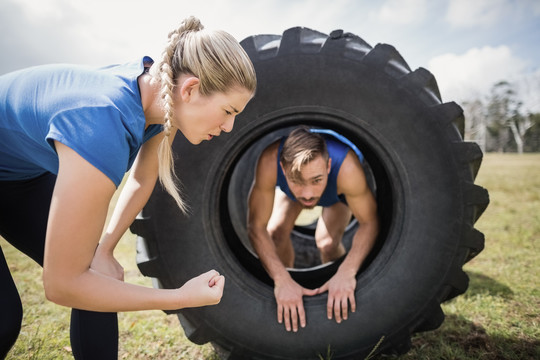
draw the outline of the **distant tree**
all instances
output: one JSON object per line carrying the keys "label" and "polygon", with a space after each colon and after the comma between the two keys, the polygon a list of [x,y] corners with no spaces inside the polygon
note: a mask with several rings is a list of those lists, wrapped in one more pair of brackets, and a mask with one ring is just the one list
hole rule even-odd
{"label": "distant tree", "polygon": [[508,129],[510,129],[518,153],[523,154],[525,134],[534,124],[530,116],[526,116],[521,113],[522,102],[518,100],[512,85],[506,81],[502,81],[497,83],[492,87],[486,110],[487,110],[487,127],[491,135],[495,137],[498,148],[497,150],[502,151],[508,146]]}
{"label": "distant tree", "polygon": [[527,132],[524,139],[525,144],[524,149],[525,152],[540,152],[540,113],[533,114],[528,114],[530,120],[533,124],[531,128]]}
{"label": "distant tree", "polygon": [[483,152],[486,152],[487,137],[485,104],[481,100],[477,99],[472,101],[463,103],[462,107],[464,111],[465,119],[465,140],[477,142]]}

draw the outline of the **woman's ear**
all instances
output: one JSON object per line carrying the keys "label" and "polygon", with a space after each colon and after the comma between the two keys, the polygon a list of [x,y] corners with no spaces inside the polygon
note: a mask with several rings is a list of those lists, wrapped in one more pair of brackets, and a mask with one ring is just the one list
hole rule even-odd
{"label": "woman's ear", "polygon": [[194,95],[198,94],[199,90],[200,80],[196,77],[191,76],[187,77],[181,77],[179,80],[181,81],[180,90],[180,95],[184,103],[190,102]]}

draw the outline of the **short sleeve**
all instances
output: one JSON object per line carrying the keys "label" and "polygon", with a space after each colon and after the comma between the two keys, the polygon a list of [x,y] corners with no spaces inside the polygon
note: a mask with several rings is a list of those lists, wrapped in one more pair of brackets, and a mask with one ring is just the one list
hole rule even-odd
{"label": "short sleeve", "polygon": [[46,138],[49,144],[54,147],[53,140],[58,141],[69,147],[112,180],[115,185],[119,186],[127,169],[133,138],[122,122],[121,115],[115,108],[111,107],[98,107],[71,109],[57,114],[52,118]]}

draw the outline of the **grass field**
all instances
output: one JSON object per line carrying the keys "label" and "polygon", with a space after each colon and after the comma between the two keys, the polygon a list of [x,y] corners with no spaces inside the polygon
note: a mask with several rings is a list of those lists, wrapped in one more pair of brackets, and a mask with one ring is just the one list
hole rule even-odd
{"label": "grass field", "polygon": [[[454,359],[465,360],[540,359],[540,248],[540,154],[511,155],[503,154],[487,154],[476,182],[489,190],[491,204],[475,226],[486,235],[486,246],[483,252],[464,267],[471,279],[469,290],[465,294],[443,305],[447,318],[439,329],[414,336],[412,350],[398,359]],[[25,310],[21,335],[7,359],[71,359],[69,339],[69,310],[48,302],[44,298],[41,282],[41,268],[0,239],[0,244],[5,254],[20,292]],[[215,360],[220,359],[209,345],[197,346],[187,340],[175,316],[168,316],[158,310],[119,314],[120,340],[119,359],[196,359]],[[126,281],[151,286],[150,280],[141,276],[135,264],[135,237],[131,234],[125,234],[115,254],[126,269]]]}

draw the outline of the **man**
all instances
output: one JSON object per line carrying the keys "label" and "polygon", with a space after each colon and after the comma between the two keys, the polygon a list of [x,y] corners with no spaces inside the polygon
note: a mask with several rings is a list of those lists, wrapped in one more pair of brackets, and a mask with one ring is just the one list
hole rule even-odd
{"label": "man", "polygon": [[[292,131],[289,136],[270,145],[262,152],[257,164],[254,181],[249,197],[248,224],[249,238],[263,265],[274,282],[274,292],[277,303],[277,319],[280,324],[284,322],[287,331],[298,331],[298,325],[305,328],[306,322],[302,296],[311,296],[328,291],[327,314],[329,320],[334,316],[337,323],[348,318],[349,307],[353,313],[356,309],[354,292],[356,287],[356,275],[361,265],[372,248],[378,233],[378,224],[375,199],[368,186],[359,157],[351,147],[333,136],[320,134],[303,126]],[[335,260],[343,256],[346,252],[341,240],[352,213],[359,223],[349,251],[333,277],[318,289],[311,290],[302,287],[292,279],[286,268],[294,265],[294,251],[290,237],[296,219],[302,210],[312,208],[319,204],[323,209],[316,228],[315,238],[323,263]]]}

